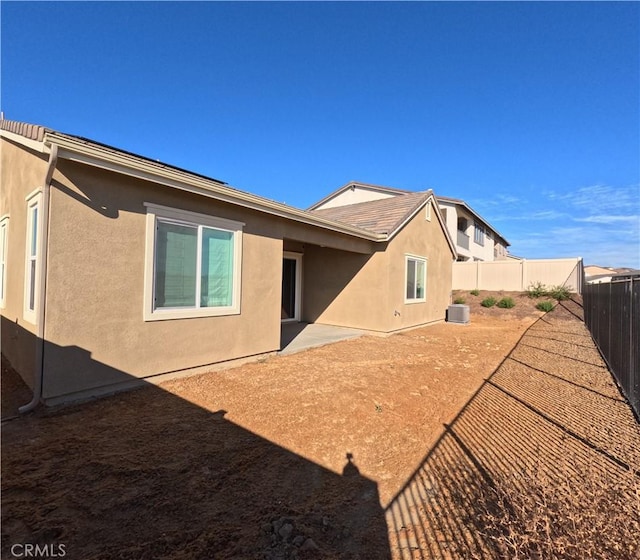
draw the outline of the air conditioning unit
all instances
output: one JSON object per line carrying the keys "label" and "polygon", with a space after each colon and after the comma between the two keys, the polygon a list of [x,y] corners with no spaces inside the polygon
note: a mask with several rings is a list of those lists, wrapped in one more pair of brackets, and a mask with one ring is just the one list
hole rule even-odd
{"label": "air conditioning unit", "polygon": [[447,322],[463,324],[469,323],[470,317],[470,311],[468,305],[458,304],[453,304],[448,307],[447,316]]}

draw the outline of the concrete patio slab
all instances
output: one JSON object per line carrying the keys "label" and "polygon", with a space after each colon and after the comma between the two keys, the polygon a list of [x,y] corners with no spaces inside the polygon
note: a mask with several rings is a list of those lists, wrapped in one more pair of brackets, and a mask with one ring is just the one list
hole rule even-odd
{"label": "concrete patio slab", "polygon": [[368,334],[364,331],[355,329],[319,324],[297,323],[283,323],[281,329],[281,349],[279,353],[284,355],[291,354],[310,348],[317,347],[340,341],[359,337]]}

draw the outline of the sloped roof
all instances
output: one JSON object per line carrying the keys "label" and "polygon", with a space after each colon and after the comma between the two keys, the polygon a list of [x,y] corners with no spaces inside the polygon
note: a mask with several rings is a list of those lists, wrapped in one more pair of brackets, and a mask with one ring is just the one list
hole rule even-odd
{"label": "sloped roof", "polygon": [[388,198],[317,210],[313,210],[312,213],[334,221],[337,221],[376,233],[389,235],[396,231],[418,208],[422,206],[433,193],[429,191],[398,195]]}
{"label": "sloped roof", "polygon": [[44,138],[45,133],[53,131],[43,126],[26,123],[15,121],[11,121],[4,119],[0,119],[0,130],[5,130],[19,135],[31,140],[42,141]]}
{"label": "sloped roof", "polygon": [[144,160],[154,166],[173,169],[190,173],[192,175],[204,178],[222,185],[228,185],[226,182],[207,176],[200,174],[157,160],[118,148],[80,136],[72,134],[60,132],[44,126],[3,119],[0,119],[0,130],[5,130],[34,141],[43,142],[45,139],[45,135],[53,135],[89,145],[99,146],[104,149],[116,153],[125,154],[129,156]]}
{"label": "sloped roof", "polygon": [[[414,191],[410,191],[391,187],[364,183],[355,181],[352,181],[334,191],[322,199],[310,206],[308,210],[313,211],[344,192],[354,187],[365,190],[387,194],[396,197],[409,194],[414,194]],[[463,200],[455,198],[436,196],[436,200],[438,204],[441,202],[458,205],[463,207],[479,221],[492,231],[498,237],[503,241],[506,246],[511,246],[505,237],[475,211]]]}
{"label": "sloped roof", "polygon": [[321,216],[235,188],[221,181],[168,164],[79,136],[59,132],[43,126],[0,119],[0,135],[47,154],[55,146],[58,151],[58,159],[67,159],[156,182],[170,187],[195,193],[226,202],[324,229],[375,242],[387,241],[386,236],[339,222],[335,222]]}
{"label": "sloped roof", "polygon": [[[0,135],[43,153],[51,152],[55,146],[58,158],[67,159],[156,182],[177,189],[195,193],[219,200],[328,230],[375,242],[388,242],[399,230],[433,195],[432,190],[415,193],[392,188],[358,183],[349,183],[339,190],[358,184],[376,190],[383,190],[398,195],[391,198],[315,211],[303,210],[237,189],[221,181],[171,165],[79,136],[59,132],[46,127],[0,118]],[[455,257],[456,249],[438,211],[434,212]]]}

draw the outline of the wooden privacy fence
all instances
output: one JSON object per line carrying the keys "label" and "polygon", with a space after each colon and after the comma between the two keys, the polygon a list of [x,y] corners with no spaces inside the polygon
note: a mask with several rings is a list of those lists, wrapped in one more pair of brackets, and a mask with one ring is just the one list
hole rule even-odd
{"label": "wooden privacy fence", "polygon": [[583,266],[581,258],[565,258],[567,259],[503,260],[495,261],[453,262],[452,289],[461,290],[524,291],[533,284],[539,282],[547,286],[567,286],[571,291],[580,293],[582,288]]}
{"label": "wooden privacy fence", "polygon": [[585,322],[610,369],[635,412],[640,419],[640,276],[625,280],[596,284],[585,284],[583,291],[583,299]]}

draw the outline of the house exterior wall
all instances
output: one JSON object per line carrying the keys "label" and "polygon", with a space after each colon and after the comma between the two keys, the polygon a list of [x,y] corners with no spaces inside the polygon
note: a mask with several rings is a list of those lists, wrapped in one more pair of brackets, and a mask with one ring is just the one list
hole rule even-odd
{"label": "house exterior wall", "polygon": [[[66,160],[58,160],[51,187],[44,362],[43,398],[50,403],[117,390],[140,384],[141,380],[276,351],[280,344],[281,289],[283,238],[293,238],[297,246],[319,245],[345,248],[344,253],[354,259],[372,252],[372,242],[274,216]],[[242,238],[242,276],[240,313],[235,315],[152,321],[144,321],[147,210],[145,202],[244,223]],[[45,178],[47,160],[12,144],[3,154],[3,214],[10,213],[10,291],[3,314],[3,352],[31,387],[35,372],[36,327],[22,321],[26,225],[26,195]]]}
{"label": "house exterior wall", "polygon": [[[134,179],[62,160],[56,171],[52,190],[49,250],[50,255],[47,302],[44,399],[94,388],[128,383],[133,380],[277,350],[279,343],[282,239],[273,235],[273,225],[268,216]],[[146,220],[146,202],[244,222],[242,265],[241,313],[237,315],[154,321],[143,321]]]}
{"label": "house exterior wall", "polygon": [[[209,198],[66,159],[58,160],[51,185],[46,292],[43,397],[49,404],[119,390],[152,380],[223,362],[279,350],[283,250],[303,252],[303,320],[388,332],[443,319],[450,298],[452,253],[437,219],[426,220],[422,209],[389,243],[381,244]],[[182,319],[145,320],[145,270],[149,203],[156,205],[243,223],[240,314]],[[2,312],[2,351],[31,387],[35,374],[37,326],[23,320],[27,215],[26,196],[43,183],[47,168],[47,157],[2,139],[2,190],[0,194],[0,216],[10,215],[7,302]],[[427,258],[426,302],[404,303],[406,254]]]}
{"label": "house exterior wall", "polygon": [[302,314],[303,321],[355,328],[362,328],[377,331],[386,331],[385,317],[388,307],[386,255],[382,250],[372,255],[359,255],[356,260],[347,252],[315,246],[305,247],[303,259],[303,293]]}
{"label": "house exterior wall", "polygon": [[509,258],[508,250],[504,243],[498,241],[494,241],[494,260],[504,260]]}
{"label": "house exterior wall", "polygon": [[[450,302],[452,252],[437,220],[425,221],[424,212],[419,211],[394,238],[377,252],[356,262],[340,252],[314,247],[305,249],[304,262],[304,288],[303,317],[307,321],[386,332],[390,332],[444,319],[447,306]],[[427,262],[426,302],[405,303],[406,276],[406,255],[425,257]]]}
{"label": "house exterior wall", "polygon": [[382,192],[357,186],[352,187],[338,194],[314,209],[317,210],[365,202],[393,197],[394,195],[386,192]]}
{"label": "house exterior wall", "polygon": [[35,372],[35,356],[37,329],[36,325],[24,319],[23,306],[26,250],[27,210],[26,197],[44,183],[47,167],[47,156],[18,146],[12,142],[3,138],[0,142],[1,161],[0,180],[0,218],[8,216],[8,240],[5,306],[0,309],[1,321],[1,346],[2,352],[16,370],[20,372],[26,384],[32,388]]}
{"label": "house exterior wall", "polygon": [[[460,259],[471,260],[491,261],[496,260],[495,247],[495,240],[496,236],[495,232],[482,223],[485,229],[484,244],[482,245],[476,242],[474,238],[475,224],[477,220],[472,214],[456,204],[440,201],[439,205],[445,218],[448,231],[454,241]],[[465,218],[467,221],[467,227],[463,232],[466,236],[466,244],[465,238],[459,235],[458,226],[458,218]],[[500,259],[505,257],[500,250]]]}

